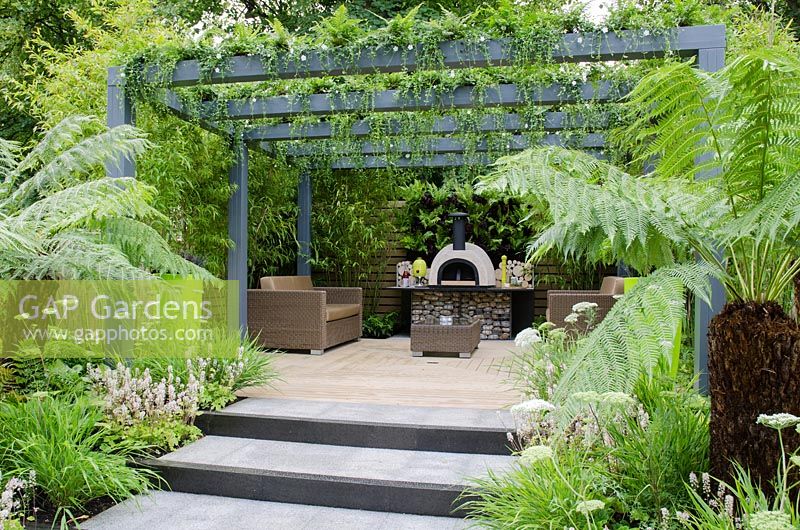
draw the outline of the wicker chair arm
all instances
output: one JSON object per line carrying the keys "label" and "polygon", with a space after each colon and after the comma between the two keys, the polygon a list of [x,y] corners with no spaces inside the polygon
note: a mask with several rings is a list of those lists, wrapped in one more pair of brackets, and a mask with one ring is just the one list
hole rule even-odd
{"label": "wicker chair arm", "polygon": [[363,297],[363,292],[361,287],[316,287],[314,291],[321,291],[327,293],[327,303],[336,304],[355,304],[362,305]]}

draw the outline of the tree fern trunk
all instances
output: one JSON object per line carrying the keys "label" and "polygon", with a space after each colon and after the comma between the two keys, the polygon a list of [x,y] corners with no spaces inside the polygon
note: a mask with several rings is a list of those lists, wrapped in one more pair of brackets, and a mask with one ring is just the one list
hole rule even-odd
{"label": "tree fern trunk", "polygon": [[[753,477],[765,486],[775,477],[780,451],[775,430],[756,424],[757,415],[787,412],[800,416],[800,326],[786,314],[780,305],[771,302],[765,303],[728,303],[709,325],[709,380],[711,395],[711,462],[713,474],[722,479],[730,479],[731,461],[736,461],[750,469]],[[791,451],[800,445],[800,436],[791,428],[784,431],[787,446]]]}
{"label": "tree fern trunk", "polygon": [[796,321],[800,322],[800,272],[794,277],[794,308],[793,315]]}

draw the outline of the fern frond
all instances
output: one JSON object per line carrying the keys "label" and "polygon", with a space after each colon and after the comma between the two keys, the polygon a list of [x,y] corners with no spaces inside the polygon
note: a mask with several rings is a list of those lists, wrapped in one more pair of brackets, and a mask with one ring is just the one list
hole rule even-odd
{"label": "fern frond", "polygon": [[777,186],[767,192],[766,196],[751,209],[738,218],[732,221],[723,227],[724,239],[730,243],[749,236],[759,241],[767,240],[780,241],[798,238],[797,232],[800,225],[800,171],[787,178]]}
{"label": "fern frond", "polygon": [[23,203],[35,193],[46,196],[78,182],[77,175],[85,174],[94,168],[105,164],[116,163],[123,157],[133,159],[150,147],[142,132],[131,126],[119,126],[85,138],[59,152],[54,153],[51,159],[32,176],[20,184],[11,197],[19,204]]}
{"label": "fern frond", "polygon": [[71,227],[90,227],[101,221],[116,217],[155,218],[163,218],[162,214],[149,205],[155,190],[149,185],[131,178],[104,178],[76,185],[43,198],[15,215],[12,221],[22,225],[33,224],[40,230],[51,234]]}
{"label": "fern frond", "polygon": [[753,202],[763,199],[768,190],[782,181],[786,175],[800,171],[800,61],[792,55],[773,48],[766,48],[753,51],[736,58],[723,72],[730,80],[732,92],[731,97],[726,103],[731,109],[731,114],[737,118],[731,125],[731,141],[729,159],[723,178],[731,194],[747,208]]}
{"label": "fern frond", "polygon": [[541,147],[499,160],[494,171],[479,182],[478,190],[502,190],[539,198],[547,204],[553,224],[533,241],[530,247],[536,259],[554,248],[570,259],[582,258],[594,261],[610,258],[622,261],[645,273],[652,268],[673,264],[688,254],[689,248],[695,245],[710,245],[702,236],[727,212],[722,197],[714,187],[702,184],[689,186],[681,182],[636,178],[588,154],[556,147]]}
{"label": "fern frond", "polygon": [[29,280],[54,279],[85,279],[138,280],[155,278],[152,274],[131,264],[124,253],[115,246],[102,242],[99,233],[77,230],[60,233],[49,239],[43,253],[35,255],[19,255],[14,261],[0,260],[0,264],[5,270],[0,270],[4,277]]}
{"label": "fern frond", "polygon": [[154,228],[136,219],[118,217],[109,219],[102,225],[103,241],[120,249],[127,257],[130,262],[142,268],[160,273],[183,275],[189,275],[197,278],[210,280],[215,278],[209,272],[177,255],[170,249],[168,244]]}
{"label": "fern frond", "polygon": [[656,173],[666,179],[677,178],[692,179],[698,174],[720,164],[724,151],[715,132],[726,119],[726,108],[719,103],[728,89],[725,78],[704,72],[694,67],[691,62],[676,62],[668,64],[645,75],[629,95],[626,108],[633,111],[632,119],[627,126],[615,132],[612,138],[617,144],[633,150],[636,161],[643,163],[656,160]]}
{"label": "fern frond", "polygon": [[[20,147],[18,143],[0,138],[0,175],[2,175],[2,179],[0,179],[2,183],[10,185],[8,181],[10,177],[10,173],[15,169],[18,163],[18,156]],[[1,198],[4,194],[0,193]]]}
{"label": "fern frond", "polygon": [[60,152],[76,143],[86,135],[87,128],[100,129],[100,122],[96,117],[76,115],[66,118],[48,130],[44,136],[38,143],[23,159],[19,164],[14,173],[19,176],[48,162]]}
{"label": "fern frond", "polygon": [[693,262],[683,265],[659,269],[651,275],[640,279],[636,286],[622,297],[592,332],[579,342],[575,353],[559,382],[554,394],[555,402],[564,405],[565,418],[574,412],[574,404],[570,404],[570,398],[575,392],[595,391],[599,393],[612,391],[630,393],[641,376],[652,373],[662,360],[670,364],[672,347],[678,325],[685,315],[685,293],[688,288],[701,298],[708,299],[710,268]]}

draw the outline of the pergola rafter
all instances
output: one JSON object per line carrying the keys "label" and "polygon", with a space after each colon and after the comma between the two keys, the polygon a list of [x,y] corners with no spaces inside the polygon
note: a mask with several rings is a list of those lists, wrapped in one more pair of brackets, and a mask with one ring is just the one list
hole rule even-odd
{"label": "pergola rafter", "polygon": [[[212,72],[205,72],[199,60],[180,60],[171,72],[162,72],[156,65],[144,66],[144,81],[163,88],[160,102],[173,114],[230,139],[237,156],[228,179],[237,189],[229,200],[228,229],[233,245],[228,254],[228,279],[239,281],[239,323],[244,327],[247,321],[247,276],[248,151],[253,146],[302,158],[313,157],[315,148],[305,143],[272,148],[273,143],[300,140],[330,140],[342,133],[332,122],[249,124],[244,120],[270,119],[283,120],[297,117],[376,113],[393,113],[480,108],[515,108],[532,105],[557,106],[583,101],[613,102],[627,91],[606,81],[572,86],[523,87],[507,83],[479,89],[470,85],[411,94],[395,89],[371,93],[315,94],[297,97],[279,96],[202,102],[199,109],[187,108],[170,88],[257,82],[270,80],[511,66],[534,62],[567,63],[636,60],[674,55],[697,58],[697,67],[712,73],[724,66],[726,41],[724,25],[675,28],[655,35],[636,30],[604,34],[563,34],[547,56],[529,57],[515,50],[511,39],[492,39],[481,42],[448,41],[438,44],[439,58],[431,61],[419,46],[365,49],[346,58],[330,50],[309,53],[291,58],[249,55],[235,56]],[[492,141],[505,141],[506,150],[522,150],[533,144],[565,145],[569,129],[587,126],[584,119],[557,108],[532,117],[513,112],[482,116],[479,123],[464,124],[456,115],[436,116],[420,144],[401,138],[394,142],[350,142],[325,166],[334,169],[376,169],[390,167],[444,167],[492,164]],[[701,388],[706,389],[707,331],[709,321],[725,302],[721,284],[714,284],[711,306],[698,302],[695,317],[695,352]],[[308,260],[311,236],[311,174],[303,172],[298,185],[298,274],[311,274]],[[108,69],[108,123],[110,127],[134,122],[134,110],[118,68]],[[402,120],[391,118],[377,125],[362,117],[350,124],[345,139],[371,137],[376,128],[387,136],[404,135]],[[591,132],[580,140],[577,146],[599,157],[605,141],[601,132],[611,121],[604,113],[588,128]],[[131,159],[107,166],[109,176],[135,176],[135,166]],[[486,133],[488,137],[472,145],[457,135]],[[537,130],[545,130],[544,138],[528,134],[533,119]],[[229,120],[247,123],[244,127],[230,125]]]}

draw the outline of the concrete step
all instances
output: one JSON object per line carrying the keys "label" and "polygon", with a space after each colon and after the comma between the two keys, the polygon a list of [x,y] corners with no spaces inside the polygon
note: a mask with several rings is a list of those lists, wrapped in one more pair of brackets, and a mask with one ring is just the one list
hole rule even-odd
{"label": "concrete step", "polygon": [[212,435],[363,447],[482,454],[509,455],[507,432],[513,430],[513,422],[508,411],[498,410],[394,406],[281,399],[249,398],[238,402],[218,412],[207,412],[198,417],[197,424],[205,434]]}
{"label": "concrete step", "polygon": [[458,530],[466,527],[466,522],[450,518],[379,512],[271,502],[172,492],[156,491],[148,495],[138,496],[113,507],[82,524],[82,528],[89,530],[216,530],[225,529],[248,530],[340,529],[367,530]]}
{"label": "concrete step", "polygon": [[470,477],[486,476],[488,470],[503,472],[513,464],[514,457],[504,456],[356,447],[217,436],[211,435],[156,460],[152,461],[174,491],[249,499],[434,516],[459,516],[464,514],[454,511],[454,503],[466,486]]}

